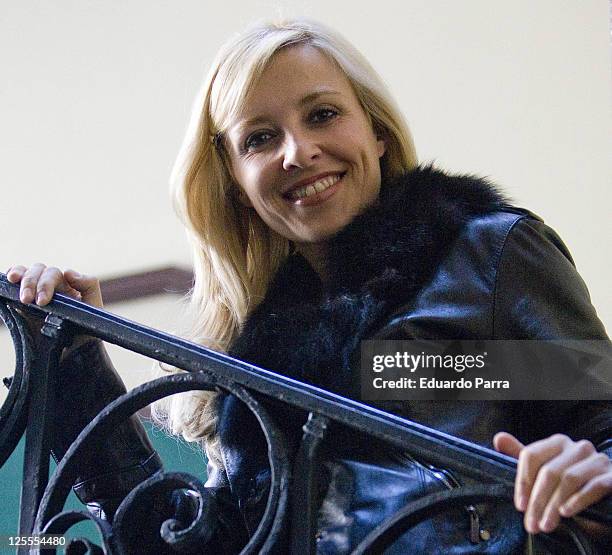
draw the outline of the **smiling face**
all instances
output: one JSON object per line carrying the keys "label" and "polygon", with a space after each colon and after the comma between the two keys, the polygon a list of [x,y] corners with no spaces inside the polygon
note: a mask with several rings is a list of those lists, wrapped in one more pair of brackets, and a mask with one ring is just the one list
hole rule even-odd
{"label": "smiling face", "polygon": [[339,68],[317,49],[307,44],[283,48],[275,55],[244,103],[245,107],[227,130],[225,144],[228,151],[232,175],[241,190],[240,199],[243,204],[253,207],[264,222],[277,233],[298,244],[322,243],[345,226],[361,211],[375,202],[379,194],[381,179],[380,158],[385,152],[385,142],[377,137],[348,80]]}

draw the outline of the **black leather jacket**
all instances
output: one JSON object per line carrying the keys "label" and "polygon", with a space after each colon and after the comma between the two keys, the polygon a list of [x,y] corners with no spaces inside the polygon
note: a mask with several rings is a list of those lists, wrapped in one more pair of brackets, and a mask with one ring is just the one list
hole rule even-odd
{"label": "black leather jacket", "polygon": [[[568,252],[557,234],[531,213],[506,205],[484,181],[454,177],[426,168],[411,173],[383,190],[380,204],[358,217],[332,241],[329,285],[324,287],[302,257],[293,255],[279,271],[265,299],[247,322],[231,353],[237,357],[359,399],[358,348],[361,339],[586,339],[607,338]],[[363,442],[347,431],[332,436],[333,452],[321,470],[325,489],[318,520],[317,548],[319,553],[347,553],[377,524],[411,499],[449,487],[441,472],[392,449]],[[612,406],[601,402],[514,402],[380,402],[379,407],[427,425],[489,447],[496,431],[509,431],[526,443],[560,432],[575,438],[590,438],[599,449],[609,448],[612,435]],[[266,485],[265,446],[246,410],[232,397],[227,397],[221,409],[219,429],[225,467],[209,469],[209,486],[229,487],[241,507],[250,533],[257,521],[252,502]],[[469,515],[461,510],[418,526],[399,541],[391,553],[513,553],[524,541],[520,515],[509,508],[492,511],[480,508],[480,526],[491,539],[474,544],[469,539]],[[278,415],[290,436],[299,437],[303,415]]]}
{"label": "black leather jacket", "polygon": [[[569,253],[557,235],[532,213],[510,207],[486,182],[469,177],[455,177],[424,167],[382,188],[380,203],[357,218],[330,243],[330,282],[325,286],[301,256],[294,255],[280,268],[265,298],[246,323],[230,354],[261,366],[359,399],[355,357],[361,339],[382,339],[591,339],[606,338],[606,333],[591,304],[586,287],[576,271]],[[364,442],[346,430],[339,430],[321,471],[323,488],[318,520],[317,549],[319,553],[348,553],[377,524],[411,499],[449,487],[444,473],[391,448]],[[493,435],[500,430],[510,431],[525,443],[560,432],[575,438],[588,438],[601,450],[611,447],[612,413],[610,403],[594,402],[440,402],[380,403],[383,408],[435,428],[490,447]],[[269,479],[266,447],[259,429],[245,407],[231,395],[221,402],[218,431],[221,441],[222,467],[209,466],[208,488],[220,500],[214,548],[223,552],[237,552],[253,533],[264,508]],[[479,527],[491,538],[474,543],[469,540],[469,516],[463,509],[421,524],[402,537],[391,553],[512,553],[520,550],[524,539],[520,517],[511,507],[491,511],[479,506]],[[304,415],[279,408],[271,401],[270,408],[294,443],[299,439]]]}

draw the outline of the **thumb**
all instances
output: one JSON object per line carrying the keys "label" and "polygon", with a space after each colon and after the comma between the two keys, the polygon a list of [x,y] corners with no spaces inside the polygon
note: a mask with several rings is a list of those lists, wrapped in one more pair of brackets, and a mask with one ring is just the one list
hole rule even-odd
{"label": "thumb", "polygon": [[498,451],[511,457],[518,458],[520,451],[524,448],[524,444],[523,444],[511,434],[506,432],[499,432],[494,436],[493,441],[494,448]]}

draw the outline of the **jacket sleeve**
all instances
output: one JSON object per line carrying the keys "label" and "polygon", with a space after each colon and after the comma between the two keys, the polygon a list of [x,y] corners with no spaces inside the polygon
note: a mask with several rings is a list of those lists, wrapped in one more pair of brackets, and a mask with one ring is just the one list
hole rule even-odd
{"label": "jacket sleeve", "polygon": [[[80,460],[77,480],[73,488],[77,495],[95,515],[111,520],[122,499],[137,485],[162,468],[161,460],[151,445],[138,416],[133,415],[97,445]],[[92,339],[62,357],[58,373],[56,417],[52,445],[52,453],[57,462],[61,459],[77,436],[104,407],[126,392],[125,386],[113,366],[100,340]]]}
{"label": "jacket sleeve", "polygon": [[214,529],[211,539],[205,546],[207,550],[213,553],[231,554],[240,552],[248,542],[250,535],[245,525],[245,519],[239,507],[239,503],[231,489],[225,468],[219,468],[209,462],[207,466],[207,474],[208,478],[205,486],[211,497],[211,501],[214,505],[213,509],[214,521],[211,525]]}
{"label": "jacket sleeve", "polygon": [[[567,248],[555,232],[538,219],[522,218],[512,228],[506,238],[499,263],[495,287],[493,321],[494,339],[564,339],[607,340],[606,332],[591,303],[587,288],[577,272]],[[582,438],[590,439],[598,449],[612,454],[612,403],[600,401],[539,401],[519,403],[524,440],[530,442],[560,431],[575,439]]]}

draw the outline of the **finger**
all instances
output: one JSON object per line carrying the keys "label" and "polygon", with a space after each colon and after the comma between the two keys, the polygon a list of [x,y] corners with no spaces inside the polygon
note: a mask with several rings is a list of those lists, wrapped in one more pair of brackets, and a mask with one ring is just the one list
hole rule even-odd
{"label": "finger", "polygon": [[[542,531],[541,524],[545,510],[551,501],[556,490],[559,486],[565,471],[576,463],[587,458],[594,453],[595,449],[591,443],[585,440],[577,442],[573,442],[567,438],[568,440],[561,453],[551,458],[541,466],[532,489],[527,509],[525,515],[525,526],[528,532],[535,533]],[[554,516],[551,511],[551,523],[555,528],[559,521],[557,507],[554,508]]]}
{"label": "finger", "polygon": [[17,265],[8,269],[7,273],[6,273],[8,281],[12,283],[19,283],[21,280],[26,270],[26,267],[21,265]]}
{"label": "finger", "polygon": [[[493,441],[494,448],[498,451],[510,456],[518,459],[521,451],[525,446],[516,438],[512,435],[506,432],[499,432],[494,436]],[[517,478],[515,482],[514,497],[514,503],[517,510],[524,510],[525,502],[520,496],[522,495],[522,491],[518,486],[519,474],[517,468]]]}
{"label": "finger", "polygon": [[49,303],[56,291],[80,298],[80,293],[76,291],[65,281],[63,273],[58,267],[47,267],[43,272],[38,280],[36,296],[36,301],[38,305],[43,306]]}
{"label": "finger", "polygon": [[525,446],[515,437],[511,434],[506,432],[499,432],[494,436],[493,441],[494,448],[498,451],[507,455],[518,459],[520,452]]}
{"label": "finger", "polygon": [[46,267],[45,264],[37,263],[25,271],[25,272],[21,280],[20,297],[21,302],[25,304],[30,303],[34,301],[37,285],[40,276]]}
{"label": "finger", "polygon": [[95,277],[82,274],[73,270],[67,270],[64,273],[67,283],[81,294],[83,301],[94,306],[102,308],[103,306],[102,297],[100,289],[100,281]]}
{"label": "finger", "polygon": [[612,494],[612,461],[608,460],[608,470],[592,478],[578,491],[571,496],[560,506],[559,511],[563,517],[568,518],[577,514],[586,508],[596,503],[608,495]]}
{"label": "finger", "polygon": [[523,448],[519,455],[517,467],[517,475],[515,483],[515,505],[518,511],[526,511],[528,506],[534,484],[540,468],[545,462],[558,455],[570,440],[567,436],[557,434],[548,438],[533,443]]}
{"label": "finger", "polygon": [[590,455],[581,461],[566,468],[562,475],[558,486],[546,507],[539,525],[542,532],[550,532],[558,526],[562,515],[559,508],[574,494],[579,491],[587,483],[598,476],[612,470],[612,464],[606,455],[601,453],[596,453],[594,447],[588,442],[589,446]]}
{"label": "finger", "polygon": [[62,272],[58,269],[56,269],[61,277],[61,279],[57,282],[55,290],[65,294],[80,300],[82,296],[81,292],[73,287],[66,276],[66,272]]}

